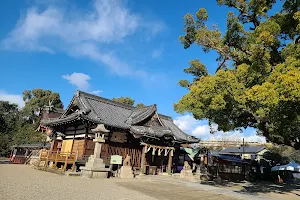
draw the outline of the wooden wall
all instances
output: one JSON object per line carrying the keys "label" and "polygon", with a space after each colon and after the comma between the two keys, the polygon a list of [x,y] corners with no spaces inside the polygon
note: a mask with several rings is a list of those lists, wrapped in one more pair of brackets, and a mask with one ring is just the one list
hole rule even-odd
{"label": "wooden wall", "polygon": [[[124,160],[127,154],[131,157],[131,165],[136,167],[140,167],[141,161],[141,157],[142,147],[137,139],[133,138],[130,134],[119,130],[115,130],[105,134],[104,138],[106,143],[102,145],[101,153],[101,157],[108,166],[110,163],[110,155],[121,155]],[[96,127],[95,125],[88,128],[88,129],[83,125],[72,126],[67,128],[65,132],[67,136],[65,138],[62,142],[61,152],[78,152],[78,159],[89,156],[94,154],[95,143],[93,142],[94,134],[90,130]],[[130,144],[127,142],[130,141]]]}
{"label": "wooden wall", "polygon": [[72,153],[73,151],[74,153],[78,152],[78,156],[79,158],[83,156],[85,153],[85,141],[84,139],[78,140],[75,139],[73,143]]}
{"label": "wooden wall", "polygon": [[91,139],[86,139],[85,142],[85,155],[93,155],[94,154],[94,150],[95,144]]}
{"label": "wooden wall", "polygon": [[142,147],[140,146],[134,146],[126,145],[118,143],[111,143],[109,144],[103,144],[102,147],[101,153],[101,157],[106,165],[109,165],[110,163],[110,156],[113,155],[118,155],[122,156],[123,160],[125,159],[128,154],[131,158],[131,166],[138,167],[139,169],[141,162]]}

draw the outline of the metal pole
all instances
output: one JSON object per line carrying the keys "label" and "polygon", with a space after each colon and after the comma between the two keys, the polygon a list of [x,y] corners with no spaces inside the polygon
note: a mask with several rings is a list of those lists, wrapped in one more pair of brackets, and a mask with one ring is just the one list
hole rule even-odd
{"label": "metal pole", "polygon": [[[243,150],[242,159],[244,162],[244,155],[245,151],[244,146],[245,148],[244,141],[244,137],[243,139]],[[243,163],[244,169],[244,180],[246,176],[246,172],[245,163]]]}
{"label": "metal pole", "polygon": [[244,152],[245,154],[244,150],[245,152],[244,145],[245,147],[244,142],[244,137],[243,140],[243,160],[244,158]]}

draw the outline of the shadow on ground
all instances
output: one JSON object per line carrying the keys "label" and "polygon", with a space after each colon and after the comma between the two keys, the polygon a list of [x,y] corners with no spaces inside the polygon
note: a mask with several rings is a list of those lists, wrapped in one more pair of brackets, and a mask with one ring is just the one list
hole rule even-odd
{"label": "shadow on ground", "polygon": [[10,160],[0,160],[0,164],[10,164],[11,163]]}
{"label": "shadow on ground", "polygon": [[254,195],[261,193],[276,193],[281,194],[290,193],[300,197],[300,184],[285,183],[281,184],[275,184],[271,182],[261,181],[254,182],[240,181],[236,182],[228,181],[209,181],[205,182],[202,182],[201,184],[214,186],[216,187],[229,188],[234,190],[235,192]]}
{"label": "shadow on ground", "polygon": [[[275,184],[268,182],[260,182],[256,183],[250,183],[249,185],[243,186],[243,189],[239,192],[248,193],[272,193],[270,192],[283,194],[286,193],[293,193],[298,196],[300,197],[300,186],[299,184],[285,184],[287,183],[281,184]],[[296,191],[297,193],[295,193]],[[297,194],[298,192],[299,194]]]}

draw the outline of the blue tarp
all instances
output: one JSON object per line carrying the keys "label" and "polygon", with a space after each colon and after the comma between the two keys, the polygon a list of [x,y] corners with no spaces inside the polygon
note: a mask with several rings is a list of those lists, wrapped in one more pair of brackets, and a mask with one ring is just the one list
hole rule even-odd
{"label": "blue tarp", "polygon": [[224,155],[216,154],[210,154],[213,156],[217,158],[218,159],[224,160],[232,162],[240,163],[244,163],[248,164],[249,162],[246,161],[236,157]]}
{"label": "blue tarp", "polygon": [[271,171],[275,171],[284,170],[291,171],[300,172],[300,164],[296,163],[293,159],[289,164],[277,166],[272,167],[271,170]]}

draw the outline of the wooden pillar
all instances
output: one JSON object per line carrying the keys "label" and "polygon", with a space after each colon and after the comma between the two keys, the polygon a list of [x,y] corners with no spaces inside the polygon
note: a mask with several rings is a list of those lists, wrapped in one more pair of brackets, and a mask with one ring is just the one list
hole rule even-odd
{"label": "wooden pillar", "polygon": [[71,150],[70,152],[72,153],[73,151],[74,142],[76,133],[77,126],[73,126],[75,127],[75,131],[74,131],[72,143]]}
{"label": "wooden pillar", "polygon": [[144,174],[146,170],[145,169],[146,153],[145,153],[147,146],[145,145],[143,145],[141,157],[141,174]]}
{"label": "wooden pillar", "polygon": [[53,139],[51,143],[50,150],[51,153],[53,151],[56,139]]}
{"label": "wooden pillar", "polygon": [[171,173],[172,165],[172,161],[173,151],[174,150],[170,149],[169,154],[168,163],[168,167],[167,171],[170,175]]}
{"label": "wooden pillar", "polygon": [[86,154],[87,143],[89,128],[90,128],[88,123],[85,123],[86,133],[85,131],[84,141],[83,152],[82,156],[83,158]]}

